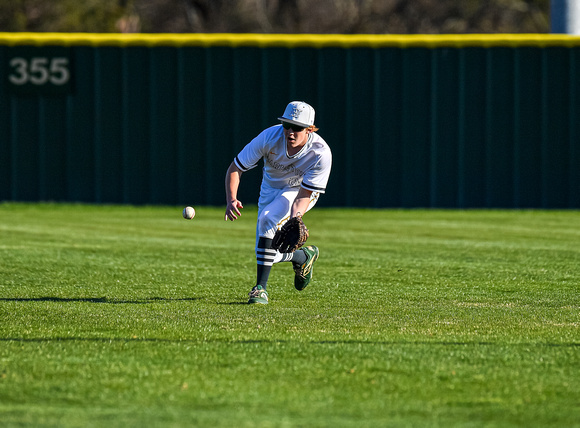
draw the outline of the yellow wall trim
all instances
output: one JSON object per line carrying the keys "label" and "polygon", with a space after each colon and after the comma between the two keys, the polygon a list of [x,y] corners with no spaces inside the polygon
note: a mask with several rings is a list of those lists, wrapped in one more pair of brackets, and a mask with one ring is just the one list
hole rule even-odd
{"label": "yellow wall trim", "polygon": [[205,34],[198,33],[188,34],[159,34],[73,33],[0,33],[0,45],[9,46],[23,45],[42,46],[50,45],[63,46],[149,46],[192,46],[205,47],[216,46],[237,47],[241,46],[252,47],[304,47],[321,48],[328,47],[349,48],[362,47],[371,48],[394,47],[402,48],[411,47],[437,48],[444,47],[458,48],[469,47],[546,47],[550,46],[573,47],[580,47],[580,36],[546,34],[485,34],[451,35],[352,35],[330,34],[326,35],[310,34],[221,34],[217,33]]}

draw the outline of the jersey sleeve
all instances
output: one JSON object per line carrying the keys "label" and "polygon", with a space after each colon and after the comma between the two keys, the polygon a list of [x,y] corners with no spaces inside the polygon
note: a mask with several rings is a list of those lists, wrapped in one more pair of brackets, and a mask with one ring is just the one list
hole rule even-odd
{"label": "jersey sleeve", "polygon": [[258,162],[262,159],[264,155],[265,145],[265,132],[262,132],[243,148],[235,158],[234,162],[239,169],[243,172],[249,171],[251,169],[257,166]]}
{"label": "jersey sleeve", "polygon": [[302,182],[302,187],[313,192],[324,193],[329,179],[332,163],[332,155],[328,146],[325,146],[323,150],[319,153],[317,161],[314,166],[307,171]]}

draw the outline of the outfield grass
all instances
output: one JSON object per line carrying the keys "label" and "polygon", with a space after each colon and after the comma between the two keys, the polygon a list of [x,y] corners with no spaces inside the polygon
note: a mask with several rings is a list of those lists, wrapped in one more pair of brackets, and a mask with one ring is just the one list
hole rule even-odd
{"label": "outfield grass", "polygon": [[243,427],[524,426],[580,427],[580,214],[576,211],[335,210],[318,208],[304,217],[321,255],[315,266],[313,283],[303,292],[294,291],[291,264],[275,265],[269,282],[270,304],[266,306],[244,304],[255,277],[253,246],[256,209],[248,206],[239,222],[223,222],[223,209],[202,207],[192,222],[181,219],[181,207],[132,207],[43,204],[0,204],[0,426],[109,427],[239,426]]}

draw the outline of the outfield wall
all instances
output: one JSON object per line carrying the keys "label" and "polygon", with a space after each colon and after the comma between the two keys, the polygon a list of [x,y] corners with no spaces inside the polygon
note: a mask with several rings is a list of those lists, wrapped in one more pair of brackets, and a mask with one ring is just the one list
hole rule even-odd
{"label": "outfield wall", "polygon": [[[289,100],[304,100],[316,107],[319,132],[333,148],[334,164],[327,194],[318,203],[325,206],[491,208],[580,208],[580,36],[544,35],[395,36],[389,35],[247,35],[209,34],[165,35],[57,34],[0,33],[0,200],[27,201],[47,200],[104,203],[224,205],[224,172],[239,149],[265,127],[274,124]],[[240,199],[255,204],[260,176],[255,170],[244,175]]]}

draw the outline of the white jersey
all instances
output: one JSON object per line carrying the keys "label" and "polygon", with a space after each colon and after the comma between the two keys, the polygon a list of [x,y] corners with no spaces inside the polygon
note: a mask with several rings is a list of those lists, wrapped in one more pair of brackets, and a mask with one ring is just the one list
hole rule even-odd
{"label": "white jersey", "polygon": [[264,159],[263,180],[269,186],[275,188],[297,187],[301,186],[310,191],[324,193],[329,178],[332,161],[331,151],[327,143],[315,132],[309,134],[307,142],[298,153],[292,156],[288,156],[286,141],[281,123],[266,129],[244,147],[234,160],[237,167],[244,172],[256,167],[260,159]]}

